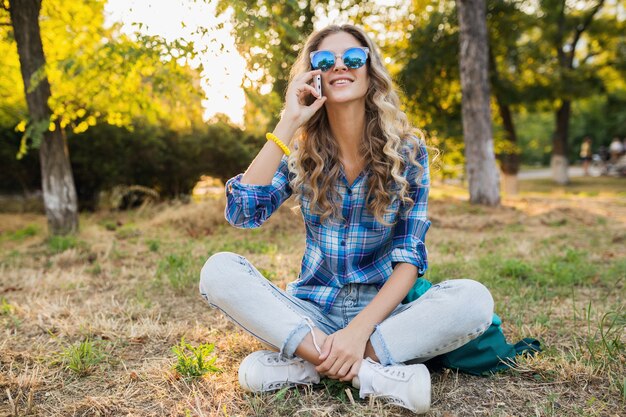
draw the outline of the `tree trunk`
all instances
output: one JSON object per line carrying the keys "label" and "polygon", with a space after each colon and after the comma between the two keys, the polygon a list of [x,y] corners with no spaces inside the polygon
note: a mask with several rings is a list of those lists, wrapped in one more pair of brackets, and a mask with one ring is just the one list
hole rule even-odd
{"label": "tree trunk", "polygon": [[495,159],[490,108],[490,96],[488,80],[488,46],[486,20],[486,5],[485,0],[458,0],[457,5],[460,27],[460,70],[462,94],[462,113],[465,148],[466,165],[471,203],[489,205],[496,205],[500,203],[499,180],[499,174]]}
{"label": "tree trunk", "polygon": [[499,111],[509,144],[498,156],[500,163],[500,167],[503,174],[502,183],[502,188],[506,195],[514,195],[518,194],[518,180],[517,176],[519,171],[520,161],[519,152],[517,148],[517,137],[512,113],[505,97],[503,96],[501,84],[495,58],[491,50],[489,50],[490,79]]}
{"label": "tree trunk", "polygon": [[51,112],[48,103],[51,94],[50,87],[45,71],[45,61],[38,20],[41,7],[41,0],[10,0],[10,15],[17,46],[31,125],[36,126],[34,135],[41,135],[40,158],[44,204],[50,233],[54,235],[72,233],[78,231],[78,216],[76,191],[69,159],[69,154],[65,136],[59,125],[52,132],[48,129]]}
{"label": "tree trunk", "polygon": [[567,100],[563,100],[561,105],[556,113],[556,130],[553,139],[553,149],[551,161],[551,167],[553,180],[558,184],[565,185],[569,183],[567,153],[568,147],[569,122],[571,111],[571,101]]}
{"label": "tree trunk", "polygon": [[509,106],[503,103],[500,97],[496,96],[500,113],[507,136],[507,140],[510,142],[511,148],[515,148],[515,150],[503,151],[499,156],[501,169],[504,177],[503,184],[504,192],[508,195],[514,195],[518,194],[518,181],[517,176],[519,171],[520,161],[519,154],[516,150],[517,140],[515,128],[511,112]]}

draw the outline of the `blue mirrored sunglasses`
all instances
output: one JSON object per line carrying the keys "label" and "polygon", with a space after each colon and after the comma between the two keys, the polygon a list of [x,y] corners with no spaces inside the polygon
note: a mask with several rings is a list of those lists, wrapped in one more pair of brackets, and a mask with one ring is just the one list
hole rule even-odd
{"label": "blue mirrored sunglasses", "polygon": [[[341,56],[343,62],[348,68],[355,69],[362,67],[366,63],[370,49],[366,47],[354,47],[346,50]],[[321,50],[317,51],[310,52],[310,58],[312,69],[320,69],[324,72],[328,71],[336,63],[335,58],[340,55],[336,55],[332,52],[327,50]]]}

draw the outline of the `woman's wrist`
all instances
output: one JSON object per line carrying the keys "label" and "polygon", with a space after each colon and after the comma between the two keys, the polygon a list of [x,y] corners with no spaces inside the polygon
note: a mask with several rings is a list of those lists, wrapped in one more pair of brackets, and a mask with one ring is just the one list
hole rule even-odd
{"label": "woman's wrist", "polygon": [[354,332],[358,334],[359,339],[367,341],[374,331],[376,324],[372,323],[363,322],[363,321],[359,319],[358,315],[346,326],[351,328]]}
{"label": "woman's wrist", "polygon": [[275,127],[274,131],[272,133],[288,146],[289,146],[293,137],[295,133],[298,128],[297,124],[292,119],[286,119],[282,118]]}

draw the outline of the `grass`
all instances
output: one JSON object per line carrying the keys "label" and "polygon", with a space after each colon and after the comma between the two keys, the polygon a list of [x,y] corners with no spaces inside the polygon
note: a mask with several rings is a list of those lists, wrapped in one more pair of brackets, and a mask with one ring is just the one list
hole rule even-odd
{"label": "grass", "polygon": [[84,376],[88,375],[94,371],[98,364],[104,360],[105,355],[101,348],[91,340],[88,339],[68,347],[61,353],[61,362],[66,370],[71,371],[80,376]]}
{"label": "grass", "polygon": [[30,237],[35,236],[39,232],[39,228],[34,225],[28,225],[25,227],[5,234],[5,237],[11,240],[20,241]]}
{"label": "grass", "polygon": [[169,254],[159,261],[157,272],[157,278],[161,279],[166,278],[168,283],[176,292],[181,293],[197,282],[198,272],[198,267],[188,252]]}
{"label": "grass", "polygon": [[78,243],[76,236],[67,235],[69,236],[52,236],[47,239],[47,245],[49,250],[53,253],[60,253],[73,248],[77,247]]}
{"label": "grass", "polygon": [[214,365],[217,357],[209,355],[213,352],[215,345],[206,343],[193,346],[185,341],[183,337],[179,343],[171,349],[176,356],[177,361],[174,368],[178,374],[185,378],[197,378],[211,372],[220,372],[221,370]]}
{"label": "grass", "polygon": [[624,178],[608,177],[572,177],[569,184],[565,186],[556,185],[551,179],[544,179],[524,180],[519,182],[520,186],[520,192],[523,194],[559,194],[572,197],[626,197],[626,190]]}
{"label": "grass", "polygon": [[[230,227],[223,221],[224,200],[213,200],[189,205],[171,204],[127,212],[82,214],[79,236],[46,239],[44,216],[0,214],[0,409],[23,415],[336,416],[410,416],[406,412],[377,401],[363,401],[348,385],[327,380],[314,387],[283,390],[273,394],[246,395],[237,385],[237,368],[244,356],[264,347],[207,305],[198,294],[197,284],[202,263],[214,252],[229,250],[247,257],[263,275],[282,288],[297,277],[304,248],[304,231],[301,217],[289,211],[289,201],[259,230],[241,230]],[[453,278],[474,278],[491,289],[505,334],[512,343],[529,336],[540,339],[546,349],[541,355],[520,359],[517,369],[486,378],[469,376],[442,369],[432,373],[433,397],[431,416],[485,415],[490,416],[618,416],[626,405],[626,375],[624,286],[626,282],[626,200],[615,179],[594,178],[560,189],[538,181],[522,181],[522,195],[504,200],[500,208],[474,207],[465,202],[466,192],[448,185],[433,191],[430,206],[431,227],[427,241],[430,265],[426,277],[435,282]]]}

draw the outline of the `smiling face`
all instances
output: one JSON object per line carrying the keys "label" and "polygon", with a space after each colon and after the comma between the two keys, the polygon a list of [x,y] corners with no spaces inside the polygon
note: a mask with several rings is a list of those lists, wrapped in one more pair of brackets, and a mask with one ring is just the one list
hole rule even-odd
{"label": "smiling face", "polygon": [[[369,85],[369,77],[367,71],[368,63],[356,69],[352,69],[346,66],[341,57],[346,50],[353,47],[360,47],[362,46],[354,36],[345,32],[339,32],[330,35],[324,38],[317,49],[320,50],[328,50],[336,54],[335,63],[328,71],[322,73],[322,87],[323,95],[327,97],[326,104],[335,103],[343,103],[364,98],[367,92]],[[338,80],[344,78],[343,82]]]}

